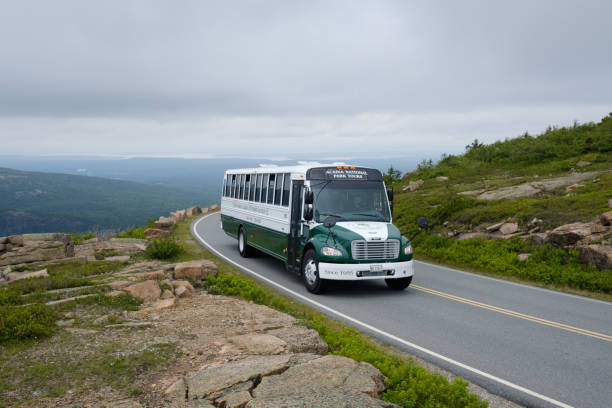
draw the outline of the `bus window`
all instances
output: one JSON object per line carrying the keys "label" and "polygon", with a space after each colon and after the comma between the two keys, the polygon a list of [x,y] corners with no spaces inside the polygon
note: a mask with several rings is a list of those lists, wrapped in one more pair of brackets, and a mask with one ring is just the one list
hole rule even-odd
{"label": "bus window", "polygon": [[288,173],[284,174],[283,188],[282,205],[288,208],[289,204],[290,186],[291,184],[290,179],[290,175],[291,174]]}
{"label": "bus window", "polygon": [[276,174],[271,174],[269,175],[268,188],[268,192],[267,203],[269,204],[273,204],[274,193],[275,179]]}
{"label": "bus window", "polygon": [[276,205],[280,205],[281,201],[282,185],[283,181],[282,174],[276,174],[276,183],[274,200],[274,204]]}
{"label": "bus window", "polygon": [[251,175],[247,175],[249,174],[245,175],[245,185],[244,196],[244,200],[248,200],[249,199],[249,195],[251,183]]}
{"label": "bus window", "polygon": [[230,195],[231,187],[231,175],[228,174],[226,177],[225,187],[224,192],[224,196],[228,197]]}
{"label": "bus window", "polygon": [[232,198],[236,198],[236,176],[235,174],[230,177],[232,177],[231,192],[231,196]]}
{"label": "bus window", "polygon": [[255,196],[254,201],[259,202],[261,201],[261,196],[260,198],[261,192],[261,188],[262,174],[257,174],[256,178],[255,189]]}
{"label": "bus window", "polygon": [[261,201],[262,203],[266,203],[267,199],[267,195],[268,185],[269,174],[266,174],[262,176],[262,188]]}
{"label": "bus window", "polygon": [[251,183],[249,191],[249,200],[251,201],[255,201],[255,189],[256,177],[253,173],[253,175],[251,175]]}
{"label": "bus window", "polygon": [[239,190],[238,199],[243,199],[244,197],[244,187],[245,179],[244,174],[240,174],[242,175],[239,175]]}

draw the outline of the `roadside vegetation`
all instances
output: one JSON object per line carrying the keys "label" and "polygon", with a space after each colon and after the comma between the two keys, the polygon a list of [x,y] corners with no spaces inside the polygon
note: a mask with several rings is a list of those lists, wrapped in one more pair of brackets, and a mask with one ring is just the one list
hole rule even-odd
{"label": "roadside vegetation", "polygon": [[[509,240],[473,238],[459,241],[450,236],[459,231],[481,231],[489,225],[505,221],[516,222],[524,232],[536,218],[540,233],[568,223],[594,221],[601,214],[610,210],[608,201],[612,196],[612,113],[599,123],[575,124],[570,127],[550,128],[536,137],[528,134],[487,145],[476,140],[467,147],[463,155],[444,155],[440,161],[425,160],[412,172],[398,180],[390,169],[386,175],[395,191],[394,210],[394,222],[406,236],[416,229],[416,217],[423,215],[429,218],[432,228],[414,239],[416,258],[464,268],[477,272],[536,284],[575,293],[612,300],[612,271],[600,271],[590,265],[581,264],[575,251],[549,246],[539,246],[529,240],[513,239]],[[477,198],[479,193],[555,177],[561,177],[585,172],[596,172],[569,192],[563,187],[544,191],[528,197],[486,200]],[[424,180],[414,192],[407,189],[410,181]],[[518,261],[518,253],[532,254],[526,261]]]}

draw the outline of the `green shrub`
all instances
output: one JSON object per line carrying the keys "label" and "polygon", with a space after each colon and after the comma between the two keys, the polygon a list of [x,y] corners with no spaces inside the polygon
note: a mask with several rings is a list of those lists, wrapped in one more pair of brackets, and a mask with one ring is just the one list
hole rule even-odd
{"label": "green shrub", "polygon": [[170,237],[166,238],[161,238],[153,240],[149,245],[146,250],[146,255],[150,258],[155,259],[166,260],[175,258],[181,253],[183,249],[181,245],[174,239]]}
{"label": "green shrub", "polygon": [[[295,317],[304,318],[307,325],[316,330],[328,345],[330,353],[370,363],[380,370],[387,378],[387,389],[383,395],[384,400],[398,404],[404,407],[456,407],[485,408],[488,404],[469,392],[465,381],[459,378],[451,383],[443,376],[427,372],[424,368],[419,366],[411,359],[405,360],[385,352],[362,336],[357,330],[344,326],[340,329],[331,328],[326,322],[326,318],[319,315],[299,315]],[[289,302],[282,297],[267,289],[262,288],[252,281],[231,274],[220,274],[216,276],[208,276],[204,283],[209,293],[236,296],[275,308],[281,311],[293,311]]]}
{"label": "green shrub", "polygon": [[12,288],[2,288],[0,291],[0,306],[18,305],[23,303],[23,299],[20,292]]}
{"label": "green shrub", "polygon": [[154,221],[156,220],[150,219],[152,220],[148,220],[147,224],[144,226],[139,227],[135,227],[117,235],[118,238],[130,238],[145,239],[144,231],[150,228],[154,228]]}
{"label": "green shrub", "polygon": [[[461,265],[467,265],[498,274],[560,287],[568,287],[576,289],[602,293],[612,293],[612,271],[598,271],[594,266],[582,264],[576,251],[568,251],[548,245],[540,247],[533,247],[518,238],[508,240],[492,239],[494,240],[472,239],[458,241],[451,238],[431,235],[422,238],[416,247],[416,252],[431,258],[447,261]],[[523,252],[533,253],[527,260],[522,262],[518,260],[517,255]]]}
{"label": "green shrub", "polygon": [[89,232],[85,233],[73,233],[69,235],[71,235],[71,239],[75,245],[78,245],[82,243],[82,242],[96,237],[96,235],[92,232]]}
{"label": "green shrub", "polygon": [[48,336],[52,334],[55,320],[55,315],[50,307],[40,304],[33,304],[33,305],[13,307],[7,306],[0,306],[0,342],[11,341],[17,341],[32,338],[38,338]]}

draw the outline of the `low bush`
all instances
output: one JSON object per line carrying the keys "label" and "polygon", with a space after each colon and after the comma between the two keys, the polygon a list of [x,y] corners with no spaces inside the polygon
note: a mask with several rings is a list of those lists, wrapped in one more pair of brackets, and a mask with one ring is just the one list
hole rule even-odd
{"label": "low bush", "polygon": [[0,307],[3,306],[14,305],[18,305],[23,303],[23,299],[20,292],[12,288],[0,288]]}
{"label": "low bush", "polygon": [[71,235],[71,239],[75,245],[78,245],[82,243],[82,242],[96,237],[96,235],[92,232],[87,232],[85,233],[72,233]]}
{"label": "low bush", "polygon": [[166,238],[161,238],[153,240],[149,245],[146,250],[146,256],[152,259],[166,260],[176,258],[182,251],[182,245],[178,243],[175,239],[170,237]]}
{"label": "low bush", "polygon": [[290,313],[304,321],[306,325],[316,330],[328,345],[330,353],[370,363],[380,370],[387,378],[387,389],[383,395],[384,400],[398,404],[404,407],[458,407],[483,408],[489,405],[481,400],[475,395],[469,393],[466,382],[459,378],[450,383],[444,376],[430,373],[410,359],[406,360],[394,355],[386,353],[356,330],[343,325],[340,329],[330,327],[328,318],[317,314],[297,313],[289,300],[271,291],[260,286],[253,281],[229,274],[220,274],[216,276],[208,276],[205,285],[209,293],[236,296],[272,307],[277,310]]}
{"label": "low bush", "polygon": [[[533,247],[517,238],[510,240],[502,240],[498,239],[486,240],[476,238],[458,241],[451,238],[429,235],[422,238],[416,246],[416,252],[430,258],[441,260],[464,266],[474,267],[484,271],[550,285],[608,294],[612,293],[612,271],[598,271],[594,266],[582,264],[576,251],[567,251],[547,245],[540,247]],[[525,261],[518,261],[517,254],[527,252],[533,254]]]}
{"label": "low bush", "polygon": [[154,228],[154,220],[150,219],[152,220],[148,220],[147,224],[144,226],[139,227],[135,227],[119,234],[116,236],[119,238],[130,238],[145,239],[144,231],[150,228]]}
{"label": "low bush", "polygon": [[50,307],[40,304],[32,304],[34,305],[12,307],[8,306],[0,306],[0,342],[13,341],[18,341],[27,339],[44,337],[52,334],[55,320],[55,315]]}

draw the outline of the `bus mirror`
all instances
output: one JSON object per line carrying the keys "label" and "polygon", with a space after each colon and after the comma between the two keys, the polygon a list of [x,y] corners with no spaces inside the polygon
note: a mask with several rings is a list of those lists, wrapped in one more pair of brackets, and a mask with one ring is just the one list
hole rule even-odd
{"label": "bus mirror", "polygon": [[313,218],[313,208],[311,204],[307,204],[304,210],[304,219],[307,221],[311,221]]}
{"label": "bus mirror", "polygon": [[333,216],[328,216],[323,222],[324,226],[327,228],[331,228],[336,225],[337,219],[337,217]]}
{"label": "bus mirror", "polygon": [[313,204],[314,200],[314,195],[312,191],[313,190],[306,190],[305,192],[305,196],[304,201],[305,199],[305,204],[310,205],[308,204]]}
{"label": "bus mirror", "polygon": [[425,217],[421,216],[420,215],[417,219],[417,224],[420,229],[427,229],[428,227],[428,221]]}
{"label": "bus mirror", "polygon": [[388,199],[390,202],[393,201],[394,194],[393,189],[388,189],[387,192]]}

